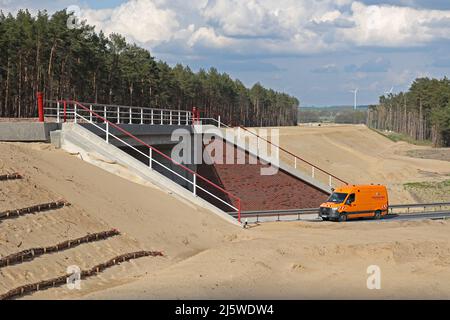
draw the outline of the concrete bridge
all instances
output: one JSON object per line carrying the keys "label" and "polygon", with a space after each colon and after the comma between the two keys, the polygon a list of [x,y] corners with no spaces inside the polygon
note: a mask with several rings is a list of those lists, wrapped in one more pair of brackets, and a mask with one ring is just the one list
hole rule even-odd
{"label": "concrete bridge", "polygon": [[[34,141],[51,142],[55,145],[68,151],[83,154],[82,158],[98,165],[98,161],[92,160],[91,154],[95,153],[118,163],[131,170],[144,179],[156,184],[194,202],[210,209],[230,221],[235,221],[228,213],[255,210],[295,209],[309,207],[316,207],[325,200],[331,190],[331,176],[329,186],[314,179],[314,167],[312,176],[276,159],[260,154],[231,135],[224,135],[223,145],[231,146],[234,161],[240,151],[248,161],[244,164],[208,163],[179,163],[172,159],[172,149],[179,142],[171,138],[175,130],[184,129],[193,146],[196,139],[210,138],[203,130],[213,126],[201,125],[202,121],[199,115],[193,112],[117,106],[95,105],[87,105],[72,101],[48,101],[46,108],[43,112],[47,119],[53,119],[53,123],[38,122],[34,123],[0,123],[0,141]],[[261,168],[276,163],[278,171],[273,175],[263,176],[259,173]],[[190,148],[190,159],[195,159],[195,148]],[[213,118],[216,128],[221,126],[220,120]],[[202,143],[200,147],[201,154],[205,147]]]}

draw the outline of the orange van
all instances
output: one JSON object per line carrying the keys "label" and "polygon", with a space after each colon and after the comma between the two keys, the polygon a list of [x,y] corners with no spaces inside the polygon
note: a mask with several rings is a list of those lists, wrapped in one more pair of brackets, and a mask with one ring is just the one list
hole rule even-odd
{"label": "orange van", "polygon": [[325,221],[329,220],[340,221],[345,221],[349,219],[364,218],[370,217],[375,219],[379,219],[387,214],[389,208],[387,188],[381,185],[349,185],[335,189],[327,201],[320,206],[319,216]]}

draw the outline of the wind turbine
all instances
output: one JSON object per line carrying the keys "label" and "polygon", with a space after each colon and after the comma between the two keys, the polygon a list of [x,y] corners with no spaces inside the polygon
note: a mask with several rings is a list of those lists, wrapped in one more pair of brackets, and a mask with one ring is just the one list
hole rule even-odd
{"label": "wind turbine", "polygon": [[392,88],[390,90],[385,92],[386,95],[388,96],[392,94],[394,89],[394,87],[390,87]]}
{"label": "wind turbine", "polygon": [[354,93],[354,110],[358,109],[357,108],[357,94],[359,90],[357,87],[356,89],[352,90],[349,91],[353,93]]}

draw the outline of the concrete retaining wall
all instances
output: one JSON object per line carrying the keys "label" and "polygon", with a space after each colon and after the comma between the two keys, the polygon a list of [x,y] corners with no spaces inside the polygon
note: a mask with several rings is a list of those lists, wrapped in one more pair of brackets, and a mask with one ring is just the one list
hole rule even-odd
{"label": "concrete retaining wall", "polygon": [[[223,146],[224,153],[222,162],[211,165],[203,165],[199,166],[198,173],[227,190],[241,199],[241,207],[243,211],[272,210],[307,208],[316,208],[328,198],[328,193],[281,169],[277,170],[273,175],[261,175],[261,169],[266,166],[255,157],[247,153],[242,156],[246,159],[245,164],[238,164],[237,159],[237,155],[238,151],[236,146],[230,148]],[[231,149],[234,154],[230,157],[234,159],[234,164],[226,164],[227,152]],[[232,201],[234,205],[238,204]]]}
{"label": "concrete retaining wall", "polygon": [[56,123],[25,122],[0,122],[0,141],[8,141],[15,142],[13,141],[34,142],[50,142],[50,132],[59,129],[60,125]]}

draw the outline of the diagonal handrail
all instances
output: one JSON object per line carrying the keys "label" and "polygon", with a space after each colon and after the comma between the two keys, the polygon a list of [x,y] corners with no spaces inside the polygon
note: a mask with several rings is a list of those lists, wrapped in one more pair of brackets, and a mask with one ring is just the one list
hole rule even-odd
{"label": "diagonal handrail", "polygon": [[[295,164],[294,166],[297,170],[297,160],[301,161],[301,162],[305,163],[313,168],[313,179],[314,177],[314,170],[316,170],[323,173],[329,177],[329,186],[332,187],[332,178],[346,185],[349,185],[349,183],[325,170],[300,157],[285,149],[280,146],[275,144],[268,140],[262,137],[256,133],[243,126],[237,126],[240,128],[247,132],[248,132],[260,139],[266,142],[285,153],[291,156],[295,159]],[[220,116],[218,116],[218,119],[212,118],[199,118],[200,121],[204,120],[208,121],[212,121],[218,125],[216,126],[220,128],[222,127],[228,129],[233,129],[221,122]]]}
{"label": "diagonal handrail", "polygon": [[[308,161],[300,157],[285,149],[280,146],[275,144],[268,140],[262,137],[243,126],[238,127],[242,129],[245,131],[250,133],[260,139],[261,139],[269,144],[282,151],[293,157],[296,159],[301,161],[309,165],[313,168],[341,182],[346,185],[350,184],[349,183],[326,171],[320,168]],[[330,185],[331,187],[331,182]]]}
{"label": "diagonal handrail", "polygon": [[[232,208],[238,211],[238,221],[241,222],[241,199],[233,194],[227,191],[221,187],[202,176],[180,163],[179,163],[159,150],[148,144],[143,141],[114,123],[101,116],[82,104],[76,101],[70,100],[63,100],[67,103],[73,104],[80,107],[85,111],[88,112],[103,122],[107,124],[107,126],[111,126],[118,130],[127,136],[138,142],[144,146],[149,148],[153,152],[155,152],[167,160],[189,173],[193,175],[194,182],[188,182],[193,183],[194,187],[197,187],[201,189],[214,197],[219,200],[221,199],[202,188],[196,185],[196,180],[199,179],[216,189],[222,192],[229,197],[237,201],[237,208],[229,204],[228,205]],[[76,110],[74,110],[75,116],[78,115]],[[88,121],[89,123],[93,124],[92,122]],[[175,172],[169,169],[169,170],[175,173]]]}

